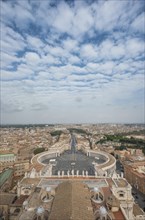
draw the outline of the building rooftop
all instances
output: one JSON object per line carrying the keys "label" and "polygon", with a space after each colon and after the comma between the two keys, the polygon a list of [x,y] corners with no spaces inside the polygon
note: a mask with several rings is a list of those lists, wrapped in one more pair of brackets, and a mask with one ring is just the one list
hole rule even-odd
{"label": "building rooftop", "polygon": [[119,211],[115,212],[113,212],[113,216],[115,220],[126,220],[126,219],[123,214],[121,210],[119,208]]}
{"label": "building rooftop", "polygon": [[0,158],[10,156],[14,156],[14,154],[12,153],[6,153],[4,152],[0,154]]}
{"label": "building rooftop", "polygon": [[13,203],[16,197],[16,194],[8,193],[0,193],[0,205],[8,205]]}
{"label": "building rooftop", "polygon": [[145,214],[144,213],[141,208],[140,208],[138,204],[134,204],[133,207],[133,212],[134,216],[141,215]]}
{"label": "building rooftop", "polygon": [[22,205],[25,200],[30,196],[27,195],[22,195],[13,203],[16,205]]}
{"label": "building rooftop", "polygon": [[0,187],[4,184],[7,179],[13,174],[13,169],[8,169],[6,170],[1,173],[0,174]]}
{"label": "building rooftop", "polygon": [[55,196],[52,208],[50,215],[49,220],[62,220],[66,219],[77,220],[90,220],[94,219],[94,217],[91,202],[90,197],[90,193],[88,189],[87,185],[84,184],[80,182],[76,182],[66,181],[68,182],[64,182],[59,185],[56,190],[56,196]]}
{"label": "building rooftop", "polygon": [[127,187],[128,185],[127,181],[125,179],[119,178],[121,179],[114,179],[115,184],[119,187]]}
{"label": "building rooftop", "polygon": [[120,205],[120,203],[118,199],[112,194],[107,198],[107,204],[111,206],[112,207],[119,207]]}
{"label": "building rooftop", "polygon": [[40,181],[40,179],[38,178],[23,178],[21,182],[22,186],[23,184],[26,185],[33,185],[31,184],[37,185]]}

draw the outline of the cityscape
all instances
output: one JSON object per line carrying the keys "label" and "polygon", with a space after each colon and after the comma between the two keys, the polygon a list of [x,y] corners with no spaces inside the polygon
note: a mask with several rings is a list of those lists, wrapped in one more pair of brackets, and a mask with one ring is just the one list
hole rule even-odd
{"label": "cityscape", "polygon": [[9,125],[1,127],[0,133],[1,137],[0,154],[0,190],[1,198],[0,203],[1,215],[1,219],[8,219],[12,220],[49,219],[53,220],[62,219],[107,220],[145,220],[145,178],[145,126],[137,124],[132,125],[118,124],[87,124],[77,125],[69,124],[67,125],[59,124],[57,125],[22,125],[24,126]]}
{"label": "cityscape", "polygon": [[36,0],[0,0],[1,11],[0,15],[1,21],[1,48],[0,101],[0,220],[145,220],[145,68],[144,64],[145,52],[145,1],[141,0]]}

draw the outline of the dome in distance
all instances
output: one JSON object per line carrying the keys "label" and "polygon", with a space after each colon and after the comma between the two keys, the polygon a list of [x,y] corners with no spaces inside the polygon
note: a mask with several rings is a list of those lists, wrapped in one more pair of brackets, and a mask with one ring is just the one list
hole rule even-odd
{"label": "dome in distance", "polygon": [[41,205],[39,208],[38,206],[36,213],[39,215],[43,213],[44,213],[45,210],[44,209]]}
{"label": "dome in distance", "polygon": [[51,187],[46,187],[46,191],[49,192],[51,191]]}
{"label": "dome in distance", "polygon": [[97,193],[98,192],[100,191],[98,187],[94,187],[93,190],[93,191]]}
{"label": "dome in distance", "polygon": [[23,202],[23,206],[27,206],[28,205],[28,201],[26,200]]}
{"label": "dome in distance", "polygon": [[107,215],[107,211],[105,207],[103,206],[101,206],[99,212],[100,210],[100,215],[102,216],[106,216]]}

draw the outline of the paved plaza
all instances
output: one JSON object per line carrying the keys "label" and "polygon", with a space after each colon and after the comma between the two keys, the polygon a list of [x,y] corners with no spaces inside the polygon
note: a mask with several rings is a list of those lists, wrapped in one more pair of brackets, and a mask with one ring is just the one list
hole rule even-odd
{"label": "paved plaza", "polygon": [[[81,151],[71,152],[73,151],[69,150],[67,151],[66,151],[59,157],[53,159],[56,159],[56,163],[52,170],[52,175],[57,175],[58,173],[58,171],[64,171],[64,175],[67,175],[68,170],[69,170],[71,174],[71,171],[74,170],[74,175],[78,174],[77,173],[77,170],[79,170],[79,174],[82,174],[83,170],[85,173],[87,170],[89,176],[90,175],[95,175],[93,162],[100,164],[104,162],[105,162],[105,160],[97,158],[97,159],[93,157],[89,157],[87,156]],[[50,159],[47,159],[43,161],[43,163],[48,164]]]}
{"label": "paved plaza", "polygon": [[[71,136],[71,141],[70,146],[71,144],[71,149],[66,151],[65,152],[61,154],[61,156],[53,158],[54,160],[55,158],[56,162],[52,169],[52,175],[58,175],[58,171],[62,172],[63,171],[64,171],[64,175],[68,175],[68,173],[71,175],[73,171],[73,175],[82,175],[84,171],[84,174],[88,173],[88,175],[93,176],[95,175],[94,167],[93,163],[95,163],[100,164],[105,162],[105,159],[99,158],[100,157],[94,158],[96,157],[86,156],[81,150],[77,150],[77,144],[76,139],[74,135]],[[48,164],[50,160],[50,159],[46,159],[43,162],[43,163]],[[52,159],[51,157],[51,161]]]}
{"label": "paved plaza", "polygon": [[99,163],[104,162],[101,160],[97,161],[92,157],[88,157],[80,151],[75,152],[77,153],[72,153],[68,151],[69,152],[65,152],[62,156],[57,159],[57,163],[56,167],[53,167],[53,171],[56,176],[57,173],[59,169],[60,171],[64,170],[64,173],[67,174],[67,171],[70,170],[74,170],[74,174],[75,176],[78,169],[81,175],[83,171],[88,171],[88,175],[95,175],[94,171],[94,167],[92,163],[94,162],[98,162]]}

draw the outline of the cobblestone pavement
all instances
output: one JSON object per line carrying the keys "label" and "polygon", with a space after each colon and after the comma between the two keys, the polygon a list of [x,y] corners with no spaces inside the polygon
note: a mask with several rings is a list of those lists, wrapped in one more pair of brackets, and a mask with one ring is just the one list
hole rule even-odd
{"label": "cobblestone pavement", "polygon": [[[79,170],[79,174],[82,175],[82,172],[85,171],[85,172],[88,171],[88,175],[95,175],[94,171],[94,167],[92,163],[94,162],[100,164],[104,162],[105,162],[105,160],[99,159],[95,159],[94,157],[90,157],[86,156],[83,152],[79,151],[76,151],[76,153],[72,153],[71,150],[67,150],[69,151],[66,151],[59,157],[53,159],[56,159],[56,164],[57,165],[53,166],[52,173],[53,175],[57,175],[58,171],[64,171],[64,174],[67,175],[67,171],[70,170],[68,171],[74,170],[74,175],[76,175],[77,170]],[[44,161],[42,162],[49,163],[49,159],[47,159]]]}
{"label": "cobblestone pavement", "polygon": [[[88,173],[88,175],[92,175],[93,176],[95,175],[93,162],[100,164],[106,161],[102,159],[91,157],[86,156],[81,150],[77,150],[77,143],[76,139],[74,135],[72,135],[71,144],[71,149],[64,152],[60,157],[54,158],[52,159],[56,159],[56,163],[52,170],[52,175],[57,175],[59,170],[60,172],[64,171],[64,175],[67,175],[68,169],[71,176],[72,169],[74,173],[72,174],[77,175],[77,171],[79,171],[78,175],[82,175],[83,171],[86,175],[86,170]],[[49,162],[49,158],[42,162],[48,164]]]}

